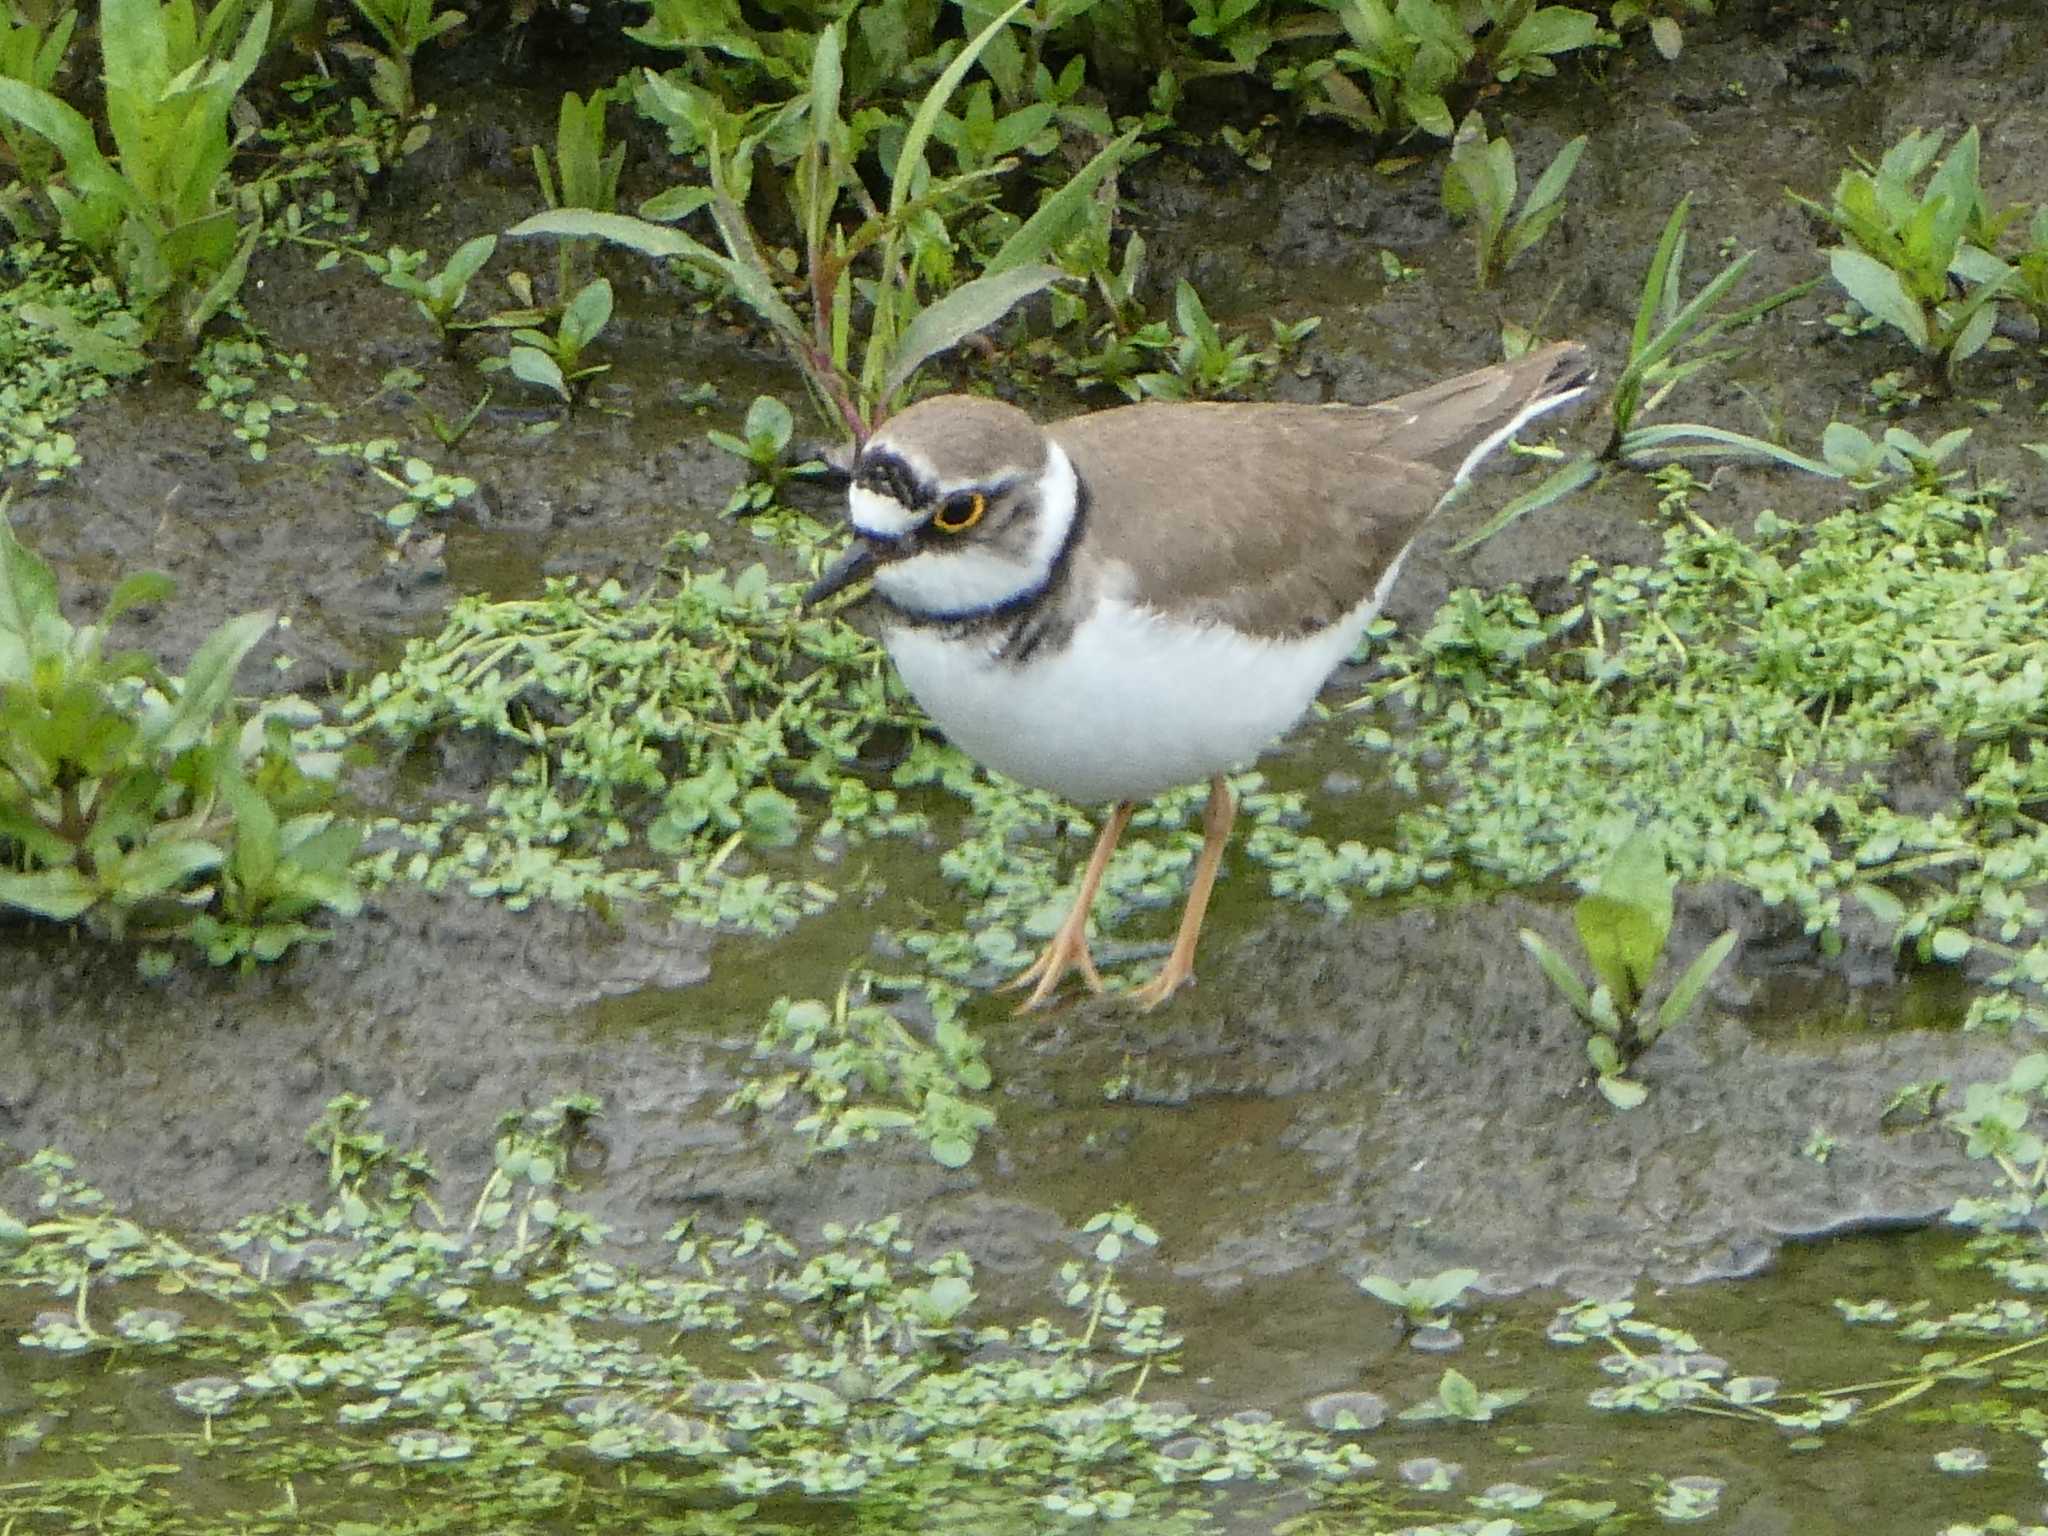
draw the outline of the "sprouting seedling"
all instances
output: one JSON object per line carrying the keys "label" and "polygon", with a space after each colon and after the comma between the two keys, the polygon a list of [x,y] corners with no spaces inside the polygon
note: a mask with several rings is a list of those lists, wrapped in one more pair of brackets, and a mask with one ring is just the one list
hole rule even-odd
{"label": "sprouting seedling", "polygon": [[1844,481],[1859,490],[1870,490],[1903,478],[1919,489],[1933,489],[1958,477],[1963,471],[1942,468],[1972,438],[1971,428],[1953,429],[1928,444],[1903,427],[1889,427],[1878,440],[1849,423],[1833,422],[1822,433],[1821,460]]}
{"label": "sprouting seedling", "polygon": [[457,248],[439,272],[420,275],[425,253],[418,253],[419,262],[385,259],[374,262],[384,285],[412,297],[418,309],[446,343],[457,328],[454,317],[467,296],[468,286],[496,252],[497,236],[483,235],[472,238]]}
{"label": "sprouting seedling", "polygon": [[535,327],[522,327],[512,331],[512,345],[505,358],[488,360],[484,368],[504,368],[523,381],[550,390],[565,402],[573,401],[580,383],[610,370],[610,363],[587,363],[583,356],[610,320],[614,295],[607,279],[598,278],[580,288],[567,304],[552,333]]}
{"label": "sprouting seedling", "polygon": [[1574,926],[1597,985],[1590,991],[1554,948],[1528,928],[1519,937],[1558,991],[1593,1032],[1586,1045],[1602,1094],[1618,1108],[1633,1108],[1647,1097],[1647,1088],[1623,1075],[1639,1056],[1667,1030],[1684,1018],[1739,937],[1734,930],[1725,931],[1694,959],[1655,1012],[1644,1013],[1644,1000],[1663,962],[1672,921],[1675,885],[1660,847],[1642,830],[1622,841],[1598,877],[1595,888],[1574,905]]}
{"label": "sprouting seedling", "polygon": [[714,428],[706,431],[707,439],[718,448],[741,459],[749,466],[750,476],[734,493],[725,510],[729,515],[763,510],[773,502],[781,487],[790,477],[818,472],[824,464],[816,458],[792,465],[785,462],[794,431],[794,418],[788,407],[774,395],[759,395],[750,405],[740,437]]}
{"label": "sprouting seedling", "polygon": [[1405,1325],[1410,1329],[1447,1326],[1447,1313],[1459,1305],[1464,1294],[1479,1278],[1478,1271],[1470,1268],[1456,1268],[1403,1282],[1375,1272],[1362,1276],[1357,1283],[1362,1291],[1403,1312]]}
{"label": "sprouting seedling", "polygon": [[1515,259],[1540,241],[1564,210],[1564,193],[1588,142],[1583,134],[1564,145],[1530,190],[1519,211],[1514,210],[1519,181],[1513,149],[1506,136],[1488,140],[1482,116],[1474,110],[1460,123],[1443,177],[1442,192],[1443,205],[1453,217],[1472,224],[1475,242],[1478,287],[1488,289]]}

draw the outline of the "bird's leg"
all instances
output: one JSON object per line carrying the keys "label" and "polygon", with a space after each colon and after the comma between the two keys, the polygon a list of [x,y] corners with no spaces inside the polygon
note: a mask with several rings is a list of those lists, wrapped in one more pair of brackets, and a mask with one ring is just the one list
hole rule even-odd
{"label": "bird's leg", "polygon": [[1101,992],[1105,986],[1088,950],[1086,930],[1092,905],[1114,850],[1136,806],[1130,802],[1118,802],[1102,826],[1074,902],[1066,918],[1033,964],[1004,984],[1002,991],[1038,983],[1017,1012],[1024,1013],[1047,1001],[1069,970],[1079,969],[1093,992]]}
{"label": "bird's leg", "polygon": [[1182,985],[1193,979],[1193,961],[1206,910],[1235,816],[1235,801],[1223,776],[1214,776],[1204,816],[1204,844],[1199,855],[1174,947],[1156,977],[1132,993],[1130,998],[1147,1011],[1160,1005]]}

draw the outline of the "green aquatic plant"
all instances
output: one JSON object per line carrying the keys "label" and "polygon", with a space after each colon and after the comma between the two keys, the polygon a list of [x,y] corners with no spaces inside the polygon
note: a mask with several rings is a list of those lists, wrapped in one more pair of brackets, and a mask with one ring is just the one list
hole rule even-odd
{"label": "green aquatic plant", "polygon": [[[1076,1233],[1088,1252],[1060,1270],[1058,1309],[1000,1314],[982,1298],[967,1254],[916,1250],[900,1217],[832,1223],[801,1241],[752,1216],[721,1232],[685,1219],[630,1261],[583,1206],[571,1169],[600,1105],[572,1096],[501,1119],[490,1175],[474,1198],[443,1189],[425,1157],[377,1132],[362,1099],[336,1099],[308,1138],[330,1171],[326,1199],[253,1214],[211,1240],[181,1241],[125,1217],[58,1152],[41,1151],[22,1170],[33,1212],[0,1212],[0,1289],[59,1304],[10,1333],[8,1348],[91,1371],[105,1389],[87,1427],[61,1367],[45,1372],[35,1431],[9,1440],[16,1471],[0,1488],[0,1520],[68,1516],[186,1536],[217,1528],[218,1514],[164,1494],[180,1467],[164,1457],[166,1434],[229,1479],[290,1480],[294,1522],[348,1527],[372,1504],[385,1524],[435,1522],[451,1507],[495,1530],[547,1521],[706,1536],[792,1536],[823,1521],[896,1529],[954,1528],[1026,1536],[1052,1517],[1120,1519],[1163,1536],[1196,1536],[1235,1510],[1267,1522],[1308,1509],[1355,1523],[1390,1508],[1357,1441],[1274,1419],[1191,1409],[1147,1390],[1177,1370],[1180,1341],[1163,1309],[1129,1293],[1129,1260],[1161,1239],[1128,1207],[1097,1213]],[[92,1474],[73,1475],[67,1450],[82,1431],[92,1435]],[[164,1399],[195,1421],[166,1431]]]}
{"label": "green aquatic plant", "polygon": [[1403,1282],[1374,1272],[1361,1276],[1357,1282],[1361,1290],[1403,1313],[1405,1325],[1411,1329],[1448,1327],[1448,1313],[1459,1305],[1465,1293],[1479,1278],[1478,1271],[1470,1268],[1455,1268]]}
{"label": "green aquatic plant", "polygon": [[274,700],[246,715],[232,699],[233,672],[273,622],[266,613],[228,620],[200,645],[182,677],[171,676],[142,652],[108,650],[108,628],[123,612],[168,596],[169,581],[151,572],[117,584],[97,622],[75,627],[62,614],[55,575],[0,522],[0,895],[0,905],[58,922],[80,922],[114,939],[179,940],[202,948],[214,965],[275,959],[297,943],[327,938],[308,918],[354,915],[361,903],[351,868],[361,831],[332,808],[339,759],[299,749],[292,733],[317,713],[298,700]]}
{"label": "green aquatic plant", "polygon": [[1440,1379],[1436,1394],[1402,1411],[1398,1418],[1408,1422],[1442,1422],[1489,1423],[1530,1396],[1530,1388],[1514,1388],[1482,1390],[1462,1373],[1448,1368]]}
{"label": "green aquatic plant", "polygon": [[2000,235],[2017,212],[1993,210],[1979,182],[1979,133],[1972,125],[1935,166],[1945,136],[1916,129],[1891,148],[1875,166],[1862,161],[1842,173],[1827,206],[1793,193],[1793,201],[1834,227],[1846,242],[1827,252],[1833,280],[1863,311],[1901,334],[1920,354],[1952,380],[1959,365],[1982,350],[1993,334],[2000,301],[2013,281],[2012,270],[1994,251]]}
{"label": "green aquatic plant", "polygon": [[1658,843],[1640,830],[1622,841],[1597,877],[1592,889],[1573,906],[1574,929],[1596,982],[1590,992],[1564,958],[1534,931],[1522,929],[1519,937],[1562,997],[1593,1032],[1586,1046],[1602,1094],[1619,1109],[1641,1104],[1648,1090],[1625,1075],[1644,1051],[1685,1017],[1739,938],[1735,930],[1724,932],[1697,955],[1671,985],[1668,995],[1654,1011],[1645,1011],[1646,998],[1664,962],[1672,920],[1675,884]]}
{"label": "green aquatic plant", "polygon": [[427,459],[409,455],[393,469],[387,468],[376,457],[365,456],[363,461],[370,473],[401,494],[401,499],[384,509],[381,515],[384,524],[402,537],[410,531],[423,513],[446,510],[465,498],[476,495],[477,483],[469,477],[440,470]]}
{"label": "green aquatic plant", "polygon": [[1475,110],[1459,125],[1443,175],[1442,202],[1452,217],[1470,223],[1474,237],[1478,287],[1490,290],[1504,270],[1542,239],[1565,209],[1564,193],[1588,142],[1583,134],[1564,145],[1529,190],[1518,211],[1515,206],[1519,183],[1514,151],[1506,135],[1489,140],[1483,119]]}
{"label": "green aquatic plant", "polygon": [[795,1063],[782,1071],[754,1074],[722,1105],[722,1112],[768,1113],[789,1102],[809,1108],[791,1127],[819,1154],[897,1134],[912,1134],[944,1167],[962,1167],[970,1161],[981,1134],[994,1126],[994,1113],[970,1099],[992,1083],[979,1042],[961,1023],[963,990],[934,983],[918,986],[933,1014],[928,1043],[879,1002],[854,1003],[843,989],[834,1001],[777,999],[755,1042],[755,1058]]}
{"label": "green aquatic plant", "polygon": [[[1680,879],[1729,882],[1802,925],[1824,956],[1838,952],[1849,905],[1868,911],[1902,950],[1926,963],[1980,963],[1992,987],[1970,1003],[1965,1022],[1985,1026],[2041,1019],[2036,990],[2048,973],[2048,926],[2030,894],[2048,857],[2031,819],[2048,794],[2031,736],[2039,687],[2038,627],[2048,620],[2048,563],[1997,538],[1997,503],[1944,486],[1904,488],[1799,528],[1766,511],[1746,538],[1717,527],[1698,510],[1704,492],[1681,465],[1663,471],[1664,550],[1654,563],[1576,567],[1577,602],[1540,614],[1521,590],[1455,594],[1424,633],[1380,651],[1384,674],[1360,703],[1387,711],[1356,732],[1399,789],[1417,797],[1383,843],[1307,847],[1320,881],[1365,898],[1462,881],[1493,889],[1588,877],[1612,854],[1616,814],[1653,827]],[[1957,791],[1914,813],[1894,804],[1885,777],[1901,754],[1934,744],[1958,763]]]}
{"label": "green aquatic plant", "polygon": [[401,662],[354,693],[342,711],[350,731],[402,747],[447,731],[473,731],[516,756],[481,805],[445,804],[423,822],[379,824],[398,841],[378,854],[377,871],[441,886],[451,883],[519,905],[546,898],[573,904],[654,901],[702,924],[773,933],[831,903],[832,890],[786,859],[761,860],[803,833],[800,795],[827,814],[813,833],[838,837],[890,836],[904,824],[848,767],[872,732],[917,721],[892,684],[879,646],[843,626],[796,611],[801,584],[777,583],[757,564],[742,571],[678,571],[656,591],[631,596],[617,582],[591,586],[554,580],[541,597],[514,601],[458,600],[440,634],[411,641]]}
{"label": "green aquatic plant", "polygon": [[105,0],[100,9],[99,34],[106,118],[115,149],[111,159],[102,152],[94,125],[72,105],[27,78],[0,78],[0,117],[51,145],[63,162],[64,176],[42,187],[64,236],[112,274],[152,340],[169,339],[184,347],[238,295],[262,222],[240,220],[228,173],[234,150],[231,117],[236,101],[259,63],[269,37],[271,9],[267,0],[253,11],[227,0],[202,13],[189,0]]}

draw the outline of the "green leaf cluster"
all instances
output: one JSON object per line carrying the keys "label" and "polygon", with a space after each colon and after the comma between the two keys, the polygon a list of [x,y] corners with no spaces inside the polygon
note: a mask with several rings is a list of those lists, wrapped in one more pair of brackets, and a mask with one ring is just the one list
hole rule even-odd
{"label": "green leaf cluster", "polygon": [[[1092,193],[1129,152],[1131,136],[1115,140],[981,255],[971,278],[957,275],[954,252],[963,224],[993,214],[998,178],[1013,166],[1010,149],[1050,148],[1049,117],[1034,106],[998,116],[990,94],[962,88],[969,70],[1004,38],[1024,7],[1019,0],[991,18],[944,66],[906,122],[875,110],[849,112],[846,28],[835,22],[818,31],[798,95],[734,111],[713,92],[685,80],[648,72],[637,99],[702,152],[709,185],[678,187],[643,206],[644,218],[564,209],[525,220],[511,234],[603,239],[696,268],[765,323],[799,365],[827,417],[860,439],[887,413],[924,363],[998,321],[1063,275],[1045,257],[1080,221]],[[749,207],[757,158],[765,154],[790,164],[784,186],[800,245],[787,261],[779,259]],[[708,212],[724,252],[654,220],[676,220]],[[955,170],[942,176],[926,157],[934,139],[953,152]],[[886,169],[879,195],[870,188],[866,163],[873,157]],[[866,338],[855,338],[855,315],[865,318]]]}
{"label": "green leaf cluster", "polygon": [[[1612,857],[1616,814],[1648,828],[1681,879],[1734,881],[1767,905],[1786,907],[1827,951],[1838,945],[1845,902],[1864,906],[1922,961],[1984,963],[1992,989],[1971,1005],[1969,1019],[1989,1025],[2041,1018],[2039,991],[2048,981],[2048,921],[2037,896],[2048,854],[2034,817],[2048,798],[2048,763],[2033,742],[2048,679],[2040,632],[2048,617],[2048,561],[1994,538],[1997,508],[1937,486],[1905,489],[1798,529],[1766,513],[1749,539],[1716,528],[1692,506],[1698,491],[1680,468],[1665,473],[1670,524],[1654,564],[1578,567],[1579,603],[1541,616],[1518,590],[1456,596],[1423,636],[1385,653],[1388,674],[1367,695],[1412,716],[1394,729],[1370,722],[1359,738],[1387,756],[1395,785],[1428,799],[1402,814],[1391,845],[1320,850],[1344,889],[1374,896],[1458,877],[1523,886],[1594,874]],[[1888,787],[1894,762],[1934,744],[1957,763],[1958,790],[1922,810],[1901,810]],[[1597,806],[1583,794],[1588,781],[1603,786]]]}
{"label": "green leaf cluster", "polygon": [[769,1112],[789,1100],[805,1108],[792,1129],[808,1137],[812,1152],[831,1152],[893,1134],[913,1134],[944,1167],[960,1167],[971,1161],[979,1136],[996,1122],[992,1111],[971,1099],[991,1085],[979,1042],[959,1019],[964,992],[939,984],[919,984],[934,1013],[929,1042],[912,1032],[887,1008],[875,1002],[854,1004],[843,991],[835,1001],[777,999],[756,1040],[755,1057],[796,1063],[784,1070],[754,1074],[723,1104],[723,1111]]}
{"label": "green leaf cluster", "polygon": [[655,900],[702,924],[772,933],[831,902],[830,889],[766,856],[799,839],[804,799],[829,810],[832,836],[882,836],[916,826],[889,791],[870,788],[852,770],[871,732],[915,723],[875,642],[840,624],[797,612],[800,585],[773,582],[760,564],[737,573],[692,570],[637,598],[612,581],[594,588],[557,580],[540,598],[516,601],[459,600],[440,634],[411,641],[400,664],[362,687],[343,707],[352,732],[408,746],[447,731],[471,731],[510,756],[481,803],[447,802],[423,822],[379,824],[398,838],[376,861],[383,875],[461,886],[513,903]]}
{"label": "green leaf cluster", "polygon": [[61,615],[54,574],[0,522],[0,904],[56,921],[79,921],[116,938],[176,939],[201,946],[214,964],[275,959],[298,942],[326,937],[306,921],[324,911],[353,916],[360,901],[350,869],[361,834],[331,809],[338,759],[296,749],[291,732],[311,711],[276,702],[245,718],[231,696],[235,667],[272,624],[266,613],[229,620],[199,647],[182,679],[170,677],[142,652],[107,650],[108,625],[124,611],[167,596],[169,581],[152,573],[133,576],[116,587],[97,623],[75,627]]}
{"label": "green leaf cluster", "polygon": [[1474,111],[1460,125],[1443,175],[1442,198],[1446,210],[1455,218],[1469,222],[1474,234],[1478,286],[1490,289],[1502,271],[1541,240],[1564,210],[1564,193],[1588,141],[1583,134],[1565,144],[1530,189],[1518,212],[1514,207],[1519,188],[1514,152],[1506,136],[1488,140],[1483,119]]}
{"label": "green leaf cluster", "polygon": [[1621,842],[1589,891],[1573,907],[1574,926],[1596,983],[1590,993],[1565,959],[1532,930],[1523,929],[1519,937],[1561,995],[1594,1033],[1587,1047],[1602,1093],[1619,1108],[1630,1108],[1644,1100],[1646,1089],[1624,1076],[1637,1057],[1667,1030],[1684,1019],[1737,940],[1735,931],[1724,932],[1693,959],[1655,1011],[1645,1012],[1646,996],[1661,966],[1673,916],[1674,881],[1657,842],[1639,829]]}
{"label": "green leaf cluster", "polygon": [[[1300,92],[1309,112],[1338,119],[1376,135],[1400,135],[1418,129],[1442,140],[1454,137],[1457,107],[1468,104],[1483,84],[1555,75],[1558,59],[1587,48],[1612,46],[1616,39],[1590,10],[1521,0],[1333,0],[1342,42],[1330,55],[1275,71],[1278,88]],[[1276,25],[1282,36],[1311,36],[1328,30],[1307,22]]]}
{"label": "green leaf cluster", "polygon": [[223,190],[234,148],[230,112],[264,53],[272,14],[267,0],[250,13],[240,0],[224,0],[203,14],[192,0],[106,0],[99,12],[105,114],[115,153],[104,155],[94,126],[81,112],[31,78],[0,77],[0,119],[50,145],[63,162],[64,176],[41,187],[62,234],[115,276],[126,299],[153,338],[167,330],[185,344],[236,296],[261,227],[258,220],[243,227]]}
{"label": "green leaf cluster", "polygon": [[1792,193],[1793,200],[1834,227],[1846,242],[1827,252],[1833,280],[1861,309],[1903,335],[1918,352],[1953,375],[1960,364],[1984,348],[1994,332],[2000,299],[2013,281],[2012,269],[1995,251],[2002,234],[2018,211],[1993,209],[1979,180],[1980,139],[1973,124],[1936,166],[1945,135],[1915,129],[1886,153],[1875,167],[1863,161],[1842,172],[1827,206]]}

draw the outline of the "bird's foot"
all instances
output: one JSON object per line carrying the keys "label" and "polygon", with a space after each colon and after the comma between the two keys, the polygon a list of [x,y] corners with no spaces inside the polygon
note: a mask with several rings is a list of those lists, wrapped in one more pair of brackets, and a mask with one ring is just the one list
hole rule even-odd
{"label": "bird's foot", "polygon": [[1183,956],[1178,945],[1154,978],[1126,995],[1141,1011],[1151,1012],[1165,1002],[1184,985],[1194,981],[1194,972],[1191,955]]}
{"label": "bird's foot", "polygon": [[1069,972],[1079,971],[1092,991],[1098,993],[1105,991],[1105,984],[1090,954],[1083,923],[1065,923],[1032,964],[1002,985],[1000,990],[1009,991],[1037,983],[1016,1012],[1020,1014],[1034,1010],[1048,1001]]}

